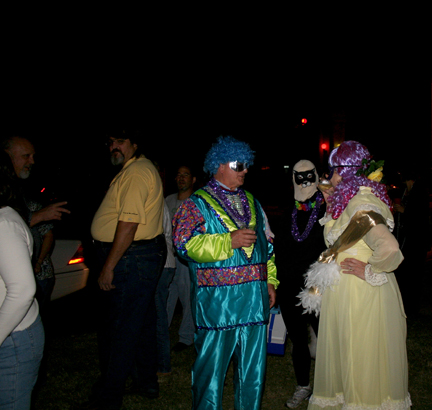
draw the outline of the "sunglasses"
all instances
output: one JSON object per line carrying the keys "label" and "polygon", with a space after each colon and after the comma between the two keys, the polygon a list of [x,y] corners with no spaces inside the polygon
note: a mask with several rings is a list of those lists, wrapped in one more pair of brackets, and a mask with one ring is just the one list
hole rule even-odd
{"label": "sunglasses", "polygon": [[248,168],[248,164],[246,163],[247,162],[243,163],[236,161],[233,161],[229,162],[229,167],[236,172],[241,172],[247,169]]}

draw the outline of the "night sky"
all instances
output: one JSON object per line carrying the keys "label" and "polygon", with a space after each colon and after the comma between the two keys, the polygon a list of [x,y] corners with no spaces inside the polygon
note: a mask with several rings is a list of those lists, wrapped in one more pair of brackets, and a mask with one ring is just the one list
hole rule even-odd
{"label": "night sky", "polygon": [[[52,83],[46,88],[41,84],[20,88],[22,94],[16,93],[4,114],[3,132],[27,134],[37,142],[39,156],[48,155],[62,165],[71,158],[82,165],[102,156],[102,141],[107,129],[128,126],[142,129],[146,138],[146,150],[149,156],[165,166],[179,158],[190,157],[202,163],[203,156],[219,135],[230,135],[248,141],[256,152],[258,162],[291,161],[297,157],[317,154],[317,138],[320,132],[327,132],[335,115],[345,118],[345,138],[364,142],[372,153],[398,158],[406,156],[427,155],[427,145],[430,141],[430,85],[407,81],[398,83],[379,78],[373,80],[347,76],[337,78],[301,77],[288,79],[281,77],[266,77],[259,82],[254,78],[242,77],[238,76],[205,77],[187,78],[182,82],[178,79],[152,81],[138,87],[126,82],[93,86],[88,81],[84,84],[76,79],[57,88]],[[297,127],[302,117],[308,118],[308,123],[300,133]]]}
{"label": "night sky", "polygon": [[[334,114],[343,114],[346,118],[346,138],[364,142],[374,154],[397,158],[421,153],[430,157],[430,133],[430,78],[423,84],[420,77],[418,56],[429,57],[408,41],[407,33],[403,32],[404,41],[410,45],[410,59],[404,61],[400,41],[389,42],[388,35],[396,36],[394,30],[385,31],[386,22],[373,12],[356,24],[350,15],[343,19],[331,9],[319,16],[320,24],[311,19],[312,15],[259,7],[229,7],[189,8],[182,4],[159,13],[147,10],[143,20],[133,21],[131,8],[124,14],[117,8],[104,10],[103,17],[98,10],[57,9],[58,18],[50,18],[47,13],[18,13],[8,15],[11,22],[16,21],[22,36],[9,35],[3,51],[2,122],[2,133],[27,134],[38,142],[39,165],[51,162],[55,168],[98,168],[103,161],[101,143],[106,128],[130,126],[142,128],[148,138],[146,152],[164,167],[187,155],[202,164],[203,156],[217,136],[229,134],[248,141],[257,154],[257,164],[281,163],[310,155],[311,142],[322,128],[326,129]],[[302,116],[308,118],[309,134],[299,136],[295,128]],[[398,146],[397,138],[405,139],[403,150]],[[365,22],[369,22],[366,39]]]}
{"label": "night sky", "polygon": [[[287,76],[266,74],[260,78],[253,72],[232,71],[227,67],[221,75],[190,72],[185,76],[143,76],[143,81],[135,83],[126,76],[123,81],[110,82],[95,76],[70,78],[60,78],[58,85],[52,78],[48,84],[41,82],[29,82],[21,85],[11,99],[4,116],[3,133],[29,135],[35,142],[38,155],[34,173],[39,185],[46,185],[53,198],[65,198],[72,202],[82,195],[94,197],[98,201],[116,170],[110,165],[104,137],[107,129],[129,127],[142,129],[145,139],[145,155],[158,162],[165,175],[167,195],[175,189],[173,180],[177,162],[189,161],[201,171],[205,154],[219,135],[230,135],[249,142],[256,154],[255,169],[251,169],[246,187],[252,191],[281,190],[288,182],[283,172],[283,165],[292,165],[301,158],[318,160],[318,138],[320,133],[330,132],[335,116],[344,118],[346,139],[358,140],[367,146],[376,159],[385,159],[389,168],[395,168],[406,162],[430,166],[430,83],[421,83],[412,79],[396,82],[390,77],[362,77],[345,74],[329,76],[309,75]],[[262,166],[270,167],[270,172],[264,174],[259,172]],[[300,121],[303,117],[308,119],[308,124],[301,128]]]}

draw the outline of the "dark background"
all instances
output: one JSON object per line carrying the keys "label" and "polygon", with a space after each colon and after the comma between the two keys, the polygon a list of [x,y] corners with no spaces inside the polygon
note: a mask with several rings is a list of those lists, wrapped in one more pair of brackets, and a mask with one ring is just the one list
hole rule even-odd
{"label": "dark background", "polygon": [[[302,76],[291,78],[289,82],[282,77],[271,78],[267,72],[261,79],[254,78],[255,84],[249,83],[248,78],[227,76],[207,78],[201,83],[199,75],[182,83],[167,80],[159,86],[147,89],[130,84],[120,86],[116,83],[93,89],[79,82],[63,83],[57,90],[51,82],[49,87],[25,88],[23,95],[16,93],[4,113],[3,132],[30,136],[37,148],[37,169],[48,168],[50,176],[61,174],[87,175],[97,185],[103,168],[110,167],[104,143],[106,131],[128,127],[142,129],[144,136],[145,153],[170,174],[166,177],[171,180],[178,162],[193,162],[201,170],[205,154],[219,135],[230,135],[248,142],[256,153],[256,165],[279,169],[303,157],[322,163],[319,146],[320,135],[332,139],[338,119],[344,139],[356,139],[365,144],[377,159],[385,159],[391,167],[408,162],[427,169],[431,158],[430,108],[431,92],[430,81],[418,81],[409,78],[395,82],[389,78],[354,78],[347,75],[335,78]],[[301,118],[307,118],[308,122],[304,127],[300,125]]]}
{"label": "dark background", "polygon": [[[408,25],[408,9],[401,10],[404,16],[394,17],[395,9],[361,6],[348,10],[342,7],[325,5],[325,11],[314,5],[281,7],[244,4],[161,4],[159,11],[153,3],[147,7],[92,5],[11,5],[5,10],[4,33],[2,45],[1,135],[27,135],[34,143],[37,151],[36,164],[26,183],[43,204],[65,200],[72,213],[55,224],[56,238],[81,238],[86,252],[86,262],[95,279],[98,273],[93,260],[90,230],[91,221],[117,169],[111,166],[107,149],[104,145],[107,129],[140,128],[145,136],[145,155],[159,164],[167,195],[175,191],[174,177],[178,163],[189,161],[200,171],[207,151],[219,135],[230,135],[248,142],[256,153],[255,165],[250,168],[245,185],[263,204],[270,218],[292,199],[291,168],[301,158],[311,159],[323,173],[327,163],[319,147],[323,136],[331,143],[336,136],[363,142],[377,160],[385,159],[385,174],[397,182],[397,171],[404,166],[415,167],[428,187],[431,183],[431,84],[429,30],[422,33],[418,19],[423,11],[416,7],[414,25]],[[205,175],[199,174],[199,183],[205,183]],[[302,127],[300,118],[307,118],[308,123]]]}
{"label": "dark background", "polygon": [[[306,71],[290,69],[290,65],[256,65],[253,57],[222,62],[208,52],[207,59],[200,60],[198,56],[184,64],[185,60],[165,59],[158,63],[135,65],[125,59],[121,64],[93,65],[91,60],[62,59],[53,66],[39,70],[40,76],[29,70],[27,77],[14,75],[4,102],[2,133],[28,136],[35,144],[37,155],[32,175],[27,182],[38,194],[44,203],[66,199],[72,214],[59,224],[58,231],[79,231],[75,236],[88,236],[91,220],[113,176],[118,170],[110,164],[108,151],[105,145],[106,133],[113,129],[134,128],[142,130],[144,136],[145,154],[159,165],[167,195],[175,191],[174,177],[178,163],[189,162],[198,170],[199,183],[204,183],[207,177],[201,172],[205,154],[219,135],[230,135],[248,142],[256,153],[255,165],[250,168],[245,187],[253,192],[265,207],[278,208],[292,198],[290,170],[296,161],[303,158],[312,160],[321,172],[326,171],[326,159],[319,145],[323,138],[330,143],[330,151],[336,138],[357,140],[365,144],[377,160],[385,159],[385,174],[397,183],[397,171],[406,166],[415,167],[429,186],[431,177],[431,76],[416,76],[411,72],[387,71],[373,67],[352,70],[339,68],[334,70],[316,68]],[[307,125],[301,126],[301,118],[307,118]]]}

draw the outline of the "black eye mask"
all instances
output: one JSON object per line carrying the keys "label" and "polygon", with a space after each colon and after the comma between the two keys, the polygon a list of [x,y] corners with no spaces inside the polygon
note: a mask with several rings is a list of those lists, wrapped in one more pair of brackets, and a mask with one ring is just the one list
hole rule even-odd
{"label": "black eye mask", "polygon": [[311,169],[313,170],[304,171],[304,172],[293,171],[294,179],[296,184],[305,187],[309,186],[316,182],[316,178],[315,169]]}

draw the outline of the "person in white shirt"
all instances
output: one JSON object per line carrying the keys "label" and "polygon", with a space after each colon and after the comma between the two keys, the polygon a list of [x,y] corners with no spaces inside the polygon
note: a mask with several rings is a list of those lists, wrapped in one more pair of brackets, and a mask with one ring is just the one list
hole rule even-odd
{"label": "person in white shirt", "polygon": [[10,158],[4,151],[0,151],[0,408],[30,409],[32,391],[37,379],[38,371],[43,354],[44,340],[44,330],[39,314],[38,304],[35,298],[36,286],[31,260],[33,244],[32,236],[28,227],[17,211],[13,208],[15,204],[15,174]]}

